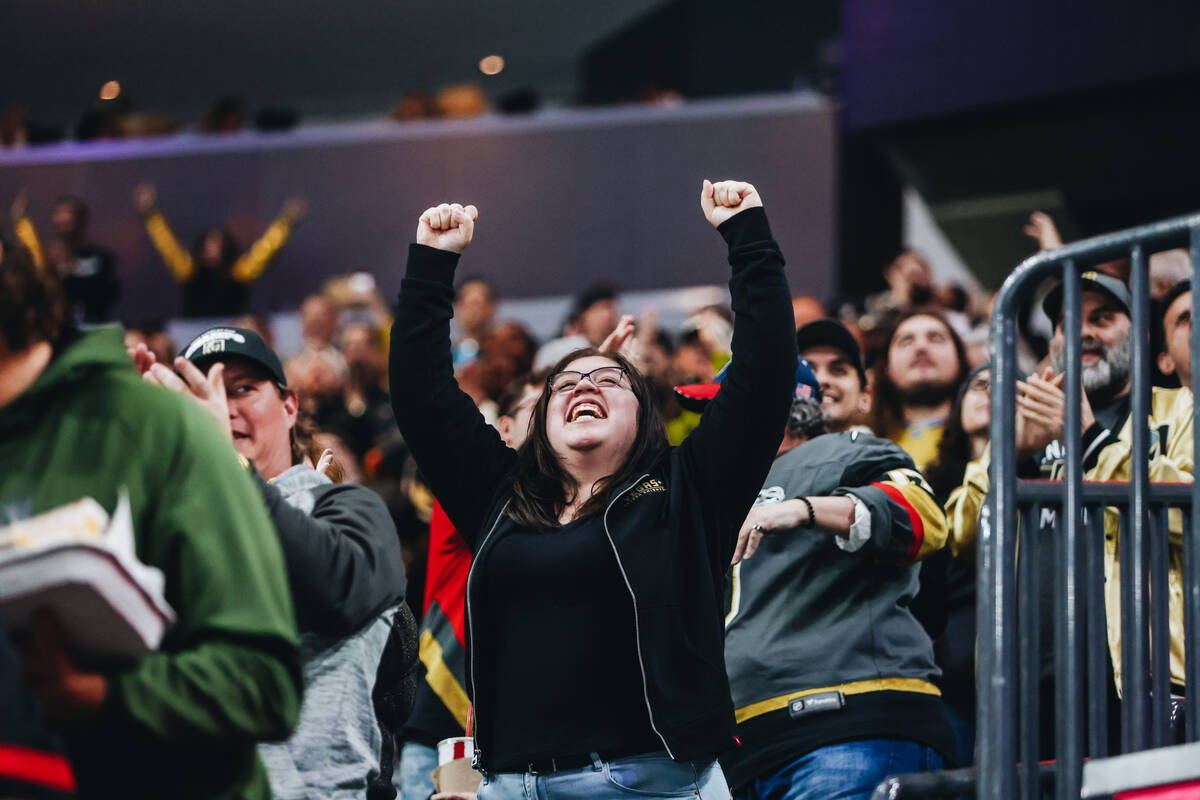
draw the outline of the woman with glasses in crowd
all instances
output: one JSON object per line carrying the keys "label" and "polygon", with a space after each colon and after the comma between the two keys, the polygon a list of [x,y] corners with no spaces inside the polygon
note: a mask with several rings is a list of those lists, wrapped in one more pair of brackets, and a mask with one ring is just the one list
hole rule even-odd
{"label": "woman with glasses in crowd", "polygon": [[390,372],[397,423],[434,493],[474,553],[465,602],[470,652],[466,670],[476,713],[476,764],[484,773],[481,800],[553,796],[593,798],[690,796],[729,798],[715,755],[736,744],[734,716],[723,662],[722,585],[740,526],[770,466],[790,404],[795,356],[789,288],[757,191],[746,182],[704,182],[700,206],[729,244],[732,301],[736,316],[732,367],[700,425],[680,447],[670,448],[649,381],[620,353],[586,348],[560,358],[535,405],[527,440],[518,452],[507,448],[454,381],[450,345],[454,267],[475,232],[476,208],[444,204],[422,213],[402,286],[391,342]]}
{"label": "woman with glasses in crowd", "polygon": [[941,570],[944,584],[937,596],[924,600],[939,605],[945,617],[945,626],[934,642],[935,661],[943,672],[941,687],[958,745],[957,761],[962,766],[972,765],[974,757],[975,704],[976,574],[973,549],[964,552],[962,544],[968,525],[971,539],[981,510],[970,498],[983,496],[966,490],[962,487],[987,472],[987,461],[979,461],[988,445],[990,416],[990,366],[985,364],[974,369],[960,387],[940,442],[936,461],[925,472],[938,501],[945,507],[950,528],[949,546],[924,564],[922,569]]}

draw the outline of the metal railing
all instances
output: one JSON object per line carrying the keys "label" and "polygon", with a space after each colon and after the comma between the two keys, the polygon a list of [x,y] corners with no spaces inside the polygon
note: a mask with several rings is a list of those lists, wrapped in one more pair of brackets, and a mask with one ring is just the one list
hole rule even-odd
{"label": "metal railing", "polygon": [[[1011,274],[998,294],[992,324],[991,491],[979,525],[977,751],[976,795],[981,798],[1039,798],[1043,781],[1038,770],[1018,766],[1038,764],[1041,717],[1051,709],[1038,709],[1042,669],[1038,629],[1048,610],[1039,608],[1040,557],[1054,556],[1053,631],[1055,798],[1079,800],[1083,758],[1108,755],[1109,671],[1105,587],[1105,509],[1115,509],[1120,522],[1116,535],[1120,570],[1121,752],[1132,752],[1169,744],[1170,674],[1168,584],[1168,509],[1183,511],[1183,597],[1187,687],[1200,686],[1200,514],[1200,484],[1150,484],[1151,345],[1149,292],[1148,255],[1162,250],[1190,246],[1192,263],[1200,263],[1200,213],[1072,244],[1027,259]],[[1081,270],[1122,257],[1130,258],[1132,291],[1131,460],[1128,483],[1085,483],[1081,440]],[[1065,365],[1064,471],[1060,482],[1019,480],[1015,437],[1017,365],[1017,317],[1043,280],[1062,277]],[[1200,692],[1188,691],[1186,702],[1186,741],[1198,741]],[[1053,551],[1036,546],[1042,514],[1052,509],[1058,516]],[[1200,325],[1191,326],[1191,352],[1200,354]],[[1193,376],[1193,393],[1200,394],[1199,369]],[[1195,292],[1191,318],[1197,319]]]}

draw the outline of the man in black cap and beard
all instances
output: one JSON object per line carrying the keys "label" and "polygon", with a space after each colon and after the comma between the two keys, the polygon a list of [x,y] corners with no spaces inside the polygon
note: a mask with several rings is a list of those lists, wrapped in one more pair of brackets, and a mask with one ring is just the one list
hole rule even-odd
{"label": "man in black cap and beard", "polygon": [[[1129,481],[1133,456],[1130,409],[1132,350],[1129,290],[1121,280],[1092,270],[1081,275],[1082,397],[1082,456],[1085,481]],[[1062,480],[1065,466],[1065,447],[1063,443],[1065,352],[1061,284],[1048,294],[1042,306],[1056,327],[1050,347],[1053,366],[1018,382],[1016,445],[1019,477]],[[1191,482],[1193,470],[1193,402],[1190,390],[1153,387],[1150,406],[1150,479],[1154,482]],[[1037,537],[1040,595],[1042,757],[1054,757],[1053,610],[1059,518],[1054,509],[1042,509]],[[1110,748],[1118,742],[1120,717],[1117,690],[1121,680],[1121,636],[1119,552],[1120,527],[1114,510],[1105,511],[1105,594],[1111,679],[1108,683]],[[1183,692],[1182,544],[1180,523],[1171,522],[1168,553],[1169,564],[1170,676],[1174,693]],[[949,519],[976,520],[990,486],[987,473],[990,451],[968,465],[963,485],[950,499],[946,508]],[[966,524],[951,530],[959,552],[974,550],[977,526]]]}

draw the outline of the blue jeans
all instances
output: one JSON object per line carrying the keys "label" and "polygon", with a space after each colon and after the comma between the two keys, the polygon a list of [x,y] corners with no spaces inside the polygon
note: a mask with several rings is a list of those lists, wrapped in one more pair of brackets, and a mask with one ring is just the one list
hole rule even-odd
{"label": "blue jeans", "polygon": [[400,800],[426,800],[435,791],[431,774],[438,766],[437,752],[435,748],[413,742],[406,742],[401,748],[399,769],[394,780]]}
{"label": "blue jeans", "polygon": [[910,741],[878,739],[847,742],[819,748],[803,756],[772,775],[755,780],[740,800],[869,800],[876,786],[890,775],[939,770],[943,765],[942,757],[932,748]]}
{"label": "blue jeans", "polygon": [[696,798],[700,800],[730,800],[730,792],[718,762],[675,762],[664,751],[605,761],[593,754],[593,765],[578,769],[546,774],[516,773],[486,773],[478,794],[478,800],[565,800],[569,798],[584,800],[606,800]]}

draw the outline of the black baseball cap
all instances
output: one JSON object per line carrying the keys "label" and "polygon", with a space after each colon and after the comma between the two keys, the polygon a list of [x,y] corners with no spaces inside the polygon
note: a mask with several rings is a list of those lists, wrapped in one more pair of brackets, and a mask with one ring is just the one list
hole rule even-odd
{"label": "black baseball cap", "polygon": [[182,351],[182,355],[202,369],[214,362],[226,360],[230,357],[240,357],[261,366],[276,383],[286,386],[287,382],[282,365],[278,357],[256,332],[245,328],[215,327],[206,330],[193,339]]}
{"label": "black baseball cap", "polygon": [[797,350],[802,356],[803,350],[816,346],[830,346],[842,351],[854,365],[860,379],[861,385],[865,387],[868,381],[861,350],[856,339],[843,323],[833,318],[824,318],[806,323],[796,331]]}
{"label": "black baseball cap", "polygon": [[[1088,271],[1081,274],[1081,290],[1089,290],[1098,291],[1108,295],[1117,301],[1128,315],[1131,307],[1132,301],[1129,289],[1121,280],[1097,271]],[[1058,325],[1062,305],[1063,287],[1061,281],[1047,295],[1043,302],[1043,310],[1054,325]]]}

